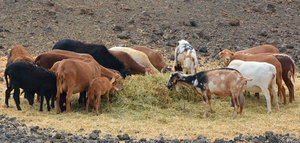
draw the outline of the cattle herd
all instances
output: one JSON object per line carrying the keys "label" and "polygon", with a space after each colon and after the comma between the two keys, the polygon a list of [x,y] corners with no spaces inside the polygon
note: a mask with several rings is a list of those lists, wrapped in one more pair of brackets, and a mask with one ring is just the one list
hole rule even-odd
{"label": "cattle herd", "polygon": [[266,99],[268,112],[271,112],[272,105],[277,109],[279,109],[277,96],[275,90],[276,84],[278,89],[278,97],[283,98],[284,104],[287,105],[285,89],[282,80],[283,80],[289,91],[289,102],[291,103],[296,99],[294,98],[295,66],[294,61],[287,54],[280,54],[276,47],[269,45],[264,45],[240,51],[234,53],[227,49],[220,52],[219,55],[222,59],[226,67],[205,71],[197,72],[198,65],[198,60],[195,49],[186,40],[180,40],[174,52],[175,62],[174,68],[168,66],[159,52],[149,48],[141,46],[130,47],[113,47],[109,49],[102,45],[92,44],[88,44],[78,41],[67,39],[56,42],[51,52],[41,54],[34,59],[23,46],[16,46],[12,48],[8,56],[6,68],[4,74],[7,88],[6,92],[5,101],[6,105],[9,106],[10,91],[14,90],[13,97],[18,110],[21,110],[20,103],[20,88],[23,89],[24,96],[28,101],[33,106],[35,94],[38,95],[36,100],[40,102],[40,111],[43,111],[43,101],[45,96],[48,110],[55,107],[55,101],[56,99],[57,114],[63,111],[70,112],[70,98],[72,94],[81,93],[78,102],[86,106],[86,114],[88,111],[89,106],[94,106],[98,116],[98,110],[101,99],[101,95],[106,95],[107,101],[107,107],[109,107],[109,94],[113,94],[115,90],[123,90],[123,78],[135,74],[141,74],[143,75],[169,72],[173,69],[178,72],[172,73],[167,84],[168,89],[172,89],[179,84],[187,86],[193,89],[197,95],[203,97],[204,109],[204,117],[207,116],[206,104],[207,100],[212,112],[211,99],[213,94],[220,97],[225,96],[231,97],[232,105],[234,109],[233,117],[236,117],[238,110],[241,115],[245,101],[244,93],[250,92],[254,93],[259,99],[259,92],[262,92]]}

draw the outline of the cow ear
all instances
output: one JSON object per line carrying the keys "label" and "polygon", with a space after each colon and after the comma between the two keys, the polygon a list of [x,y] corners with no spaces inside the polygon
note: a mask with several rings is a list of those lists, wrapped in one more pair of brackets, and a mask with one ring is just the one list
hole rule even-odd
{"label": "cow ear", "polygon": [[112,85],[115,81],[115,77],[113,77],[110,82],[111,82]]}

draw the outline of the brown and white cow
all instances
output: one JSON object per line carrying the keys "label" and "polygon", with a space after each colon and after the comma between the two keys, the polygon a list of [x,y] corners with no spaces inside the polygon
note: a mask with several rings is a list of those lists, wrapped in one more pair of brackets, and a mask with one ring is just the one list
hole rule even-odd
{"label": "brown and white cow", "polygon": [[128,53],[121,51],[117,51],[109,50],[109,52],[125,65],[131,72],[133,74],[142,74],[144,75],[150,73],[150,74],[154,73],[150,68],[146,68],[137,63]]}
{"label": "brown and white cow", "polygon": [[199,72],[194,75],[188,75],[184,74],[176,73],[171,74],[170,78],[167,85],[170,90],[177,85],[180,84],[186,85],[190,87],[194,90],[196,94],[203,96],[204,104],[204,117],[208,116],[207,115],[206,106],[206,101],[208,100],[210,107],[211,112],[212,110],[210,99],[212,94],[223,97],[224,96],[230,96],[233,100],[234,106],[234,110],[233,117],[236,117],[238,107],[240,107],[240,114],[242,113],[244,102],[243,89],[247,81],[251,81],[253,79],[243,77],[241,73],[234,69],[228,68],[221,68],[212,70]]}

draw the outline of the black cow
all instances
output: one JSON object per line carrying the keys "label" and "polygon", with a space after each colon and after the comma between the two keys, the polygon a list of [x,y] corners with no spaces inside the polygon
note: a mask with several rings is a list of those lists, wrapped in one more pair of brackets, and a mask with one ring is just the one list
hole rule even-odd
{"label": "black cow", "polygon": [[[43,103],[44,97],[46,98],[47,106],[48,111],[50,111],[50,107],[49,102],[51,97],[51,105],[53,109],[54,107],[54,103],[56,92],[56,77],[55,73],[43,68],[37,66],[27,62],[17,62],[10,64],[5,70],[5,74],[4,74],[6,82],[7,89],[6,92],[5,102],[8,108],[9,106],[8,99],[9,101],[11,91],[14,90],[14,92],[13,96],[18,110],[21,110],[20,105],[20,100],[19,96],[20,92],[20,88],[21,88],[25,91],[27,100],[28,100],[30,105],[33,105],[34,101],[34,94],[36,93],[41,97],[40,106],[40,111],[43,111]],[[63,108],[62,106],[59,108]],[[9,77],[9,82],[8,80]]]}
{"label": "black cow", "polygon": [[124,79],[127,76],[131,75],[131,73],[129,69],[125,67],[123,63],[120,61],[108,51],[106,47],[102,45],[92,44],[87,44],[82,42],[69,39],[65,39],[58,42],[54,45],[53,49],[58,49],[76,52],[79,53],[87,53],[91,55],[98,63],[107,68],[113,69],[119,71],[121,74]]}

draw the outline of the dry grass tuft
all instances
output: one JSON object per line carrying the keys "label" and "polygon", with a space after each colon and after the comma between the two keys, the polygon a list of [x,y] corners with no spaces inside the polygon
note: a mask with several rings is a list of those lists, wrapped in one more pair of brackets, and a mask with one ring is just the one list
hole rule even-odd
{"label": "dry grass tuft", "polygon": [[[46,127],[52,127],[56,130],[81,134],[91,133],[92,130],[99,129],[102,131],[101,136],[108,134],[118,135],[120,130],[124,133],[128,133],[132,136],[138,138],[158,138],[161,133],[168,137],[184,139],[187,138],[195,138],[200,135],[213,139],[218,138],[232,138],[240,133],[254,135],[262,134],[266,131],[271,130],[277,133],[295,133],[298,138],[300,134],[300,110],[299,106],[300,98],[300,79],[296,78],[296,102],[285,106],[280,102],[280,111],[273,110],[271,114],[267,114],[266,102],[262,95],[259,100],[251,96],[247,96],[243,115],[239,116],[235,119],[232,118],[233,109],[230,105],[230,98],[223,98],[215,99],[211,102],[216,113],[209,113],[208,118],[203,118],[203,106],[201,98],[195,96],[192,90],[182,86],[179,92],[168,90],[166,86],[170,73],[165,74],[160,74],[144,76],[132,76],[127,78],[124,82],[124,90],[120,91],[111,97],[110,109],[106,109],[105,103],[100,108],[103,112],[100,116],[95,116],[94,110],[88,114],[84,114],[84,107],[79,107],[77,100],[79,95],[77,94],[72,97],[71,113],[56,114],[54,110],[41,112],[38,111],[39,104],[35,103],[33,107],[29,106],[27,101],[21,96],[21,105],[22,111],[17,111],[12,98],[10,100],[11,107],[7,109],[4,105],[0,109],[0,114],[4,114],[15,117],[29,125],[38,125],[43,128]],[[0,58],[1,73],[3,73],[5,65],[6,58]],[[205,67],[201,67],[201,70],[206,70],[214,68],[218,64],[212,64]],[[5,87],[5,81],[0,84],[1,94],[4,95]],[[1,96],[0,100],[1,104],[4,104],[4,96]],[[83,132],[78,130],[82,128],[86,129]],[[107,100],[102,100],[103,104]]]}

